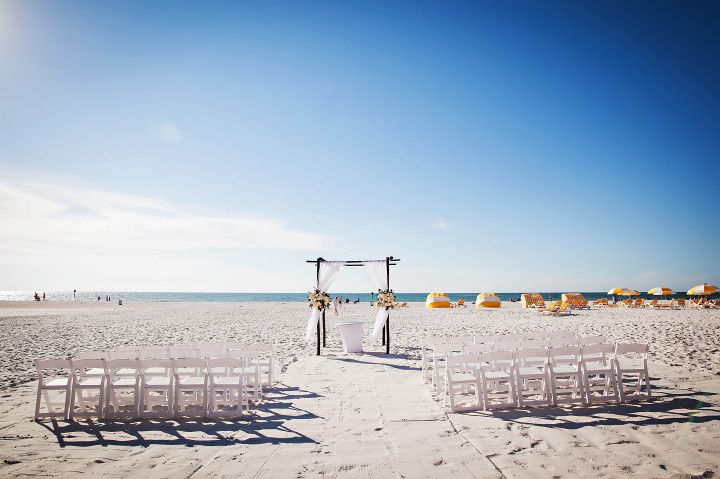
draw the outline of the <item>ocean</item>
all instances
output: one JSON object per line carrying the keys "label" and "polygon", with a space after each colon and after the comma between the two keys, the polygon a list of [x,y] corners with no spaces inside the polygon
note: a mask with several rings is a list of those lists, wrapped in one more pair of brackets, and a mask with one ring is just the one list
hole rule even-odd
{"label": "ocean", "polygon": [[[130,292],[108,291],[77,291],[76,300],[91,301],[104,300],[109,295],[112,302],[121,299],[125,302],[302,302],[307,301],[308,292],[294,293],[263,293],[193,292]],[[0,291],[0,301],[33,301],[34,291]],[[428,293],[412,293],[396,292],[396,301],[401,302],[424,302]],[[330,292],[331,297],[341,296],[352,301],[369,302],[371,298],[370,293]],[[47,301],[73,301],[73,291],[62,291],[60,292],[45,292]],[[462,299],[466,301],[475,301],[477,293],[452,292],[448,295],[453,302]],[[601,298],[608,298],[607,292],[582,292],[586,299],[591,301]],[[522,293],[516,292],[509,293],[497,293],[502,301],[519,300]],[[541,292],[546,301],[560,299],[562,292]],[[677,293],[672,298],[686,297],[685,293]],[[647,299],[657,298],[645,294],[640,296]],[[43,291],[37,293],[42,297]]]}

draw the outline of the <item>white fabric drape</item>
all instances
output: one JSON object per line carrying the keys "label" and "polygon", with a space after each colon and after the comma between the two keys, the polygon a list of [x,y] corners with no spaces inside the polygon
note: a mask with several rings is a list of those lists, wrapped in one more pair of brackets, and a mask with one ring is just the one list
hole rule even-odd
{"label": "white fabric drape", "polygon": [[364,262],[363,265],[366,273],[374,289],[383,290],[388,290],[387,263],[384,261],[374,261]]}
{"label": "white fabric drape", "polygon": [[[315,288],[322,292],[327,292],[335,276],[345,262],[340,261],[324,261],[320,263],[318,280]],[[308,322],[306,333],[306,340],[311,340],[315,334],[318,322],[322,312],[313,306]]]}
{"label": "white fabric drape", "polygon": [[[387,265],[387,261],[371,261],[362,263],[373,288],[384,291],[388,289]],[[389,309],[381,307],[377,313],[371,337],[376,337],[380,335],[382,331],[382,329],[389,314]]]}

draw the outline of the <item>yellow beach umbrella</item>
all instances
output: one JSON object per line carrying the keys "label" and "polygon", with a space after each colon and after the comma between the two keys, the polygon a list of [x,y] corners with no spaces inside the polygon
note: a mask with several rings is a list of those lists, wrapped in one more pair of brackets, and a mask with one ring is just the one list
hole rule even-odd
{"label": "yellow beach umbrella", "polygon": [[630,289],[626,288],[618,288],[620,287],[612,289],[606,294],[610,295],[631,296],[633,296],[641,294],[640,292]]}
{"label": "yellow beach umbrella", "polygon": [[687,295],[708,295],[713,294],[720,291],[718,287],[711,285],[707,283],[703,283],[705,284],[695,286],[687,291]]}
{"label": "yellow beach umbrella", "polygon": [[647,294],[652,295],[661,296],[672,295],[676,293],[672,290],[673,289],[662,287],[656,287],[647,291]]}

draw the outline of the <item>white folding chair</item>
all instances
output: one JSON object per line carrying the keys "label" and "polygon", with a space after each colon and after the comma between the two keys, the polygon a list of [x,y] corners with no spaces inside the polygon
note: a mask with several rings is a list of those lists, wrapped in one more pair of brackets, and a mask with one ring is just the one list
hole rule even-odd
{"label": "white folding chair", "polygon": [[240,374],[244,377],[244,390],[248,395],[251,390],[253,401],[257,402],[261,400],[263,395],[262,384],[258,359],[258,352],[254,350],[232,350],[228,352],[228,358],[240,359],[243,364],[242,370],[238,371],[228,370],[227,374],[231,376]]}
{"label": "white folding chair", "polygon": [[586,401],[589,404],[612,401],[619,402],[619,398],[616,378],[614,366],[609,360],[614,353],[614,347],[610,344],[589,344],[582,347],[581,352],[580,368],[582,375],[582,380]]}
{"label": "white folding chair", "polygon": [[[68,417],[72,421],[75,417],[86,418],[94,417],[98,419],[102,417],[102,410],[105,400],[105,375],[86,375],[87,371],[100,369],[105,370],[105,363],[104,359],[74,359],[70,361],[72,376],[72,386],[71,399]],[[80,409],[75,411],[76,404]],[[93,405],[93,410],[88,407]]]}
{"label": "white folding chair", "polygon": [[258,344],[253,347],[257,353],[257,359],[261,381],[263,386],[271,387],[273,379],[273,363],[274,349],[272,345],[268,344]]}
{"label": "white folding chair", "polygon": [[430,380],[432,381],[433,378],[430,366],[432,365],[432,351],[436,343],[444,341],[441,336],[430,336],[425,339],[421,345],[421,363],[423,378],[425,381]]}
{"label": "white folding chair", "polygon": [[137,359],[110,359],[106,361],[106,386],[105,403],[103,411],[104,416],[109,419],[121,417],[126,418],[134,418],[138,416],[139,380]]}
{"label": "white folding chair", "polygon": [[158,418],[163,417],[170,417],[174,416],[174,410],[172,363],[171,359],[140,359],[138,363],[139,367],[139,375],[138,414],[142,417]]}
{"label": "white folding chair", "polygon": [[[71,366],[69,360],[50,359],[52,360],[36,360],[35,365],[38,377],[38,386],[34,418],[35,422],[42,418],[60,419],[67,420],[69,416],[69,412],[72,393],[72,375]],[[57,401],[53,401],[53,396],[60,391],[65,394],[62,402]],[[46,412],[40,412],[41,406],[41,397],[45,402]],[[61,411],[56,411],[59,406]],[[54,375],[50,376],[51,371]]]}
{"label": "white folding chair", "polygon": [[175,417],[206,417],[208,412],[207,397],[208,375],[206,369],[206,359],[202,358],[177,358],[172,360],[174,380],[174,405]]}
{"label": "white folding chair", "polygon": [[550,371],[551,387],[553,404],[585,402],[583,390],[582,376],[579,365],[581,354],[581,349],[577,346],[559,346],[557,347],[550,347],[549,351]]}
{"label": "white folding chair", "polygon": [[462,344],[458,345],[443,343],[435,343],[431,352],[432,370],[432,387],[437,393],[438,387],[441,383],[441,378],[444,377],[444,368],[447,356],[452,354],[455,350],[459,349],[462,350]]}
{"label": "white folding chair", "polygon": [[[648,360],[649,348],[647,344],[627,343],[618,343],[615,348],[613,361],[615,369],[620,398],[621,402],[636,399],[640,400],[642,399],[651,400],[651,389],[648,368]],[[643,382],[645,383],[645,393],[641,393]],[[633,393],[627,394],[626,389],[630,389]]]}
{"label": "white folding chair", "polygon": [[[242,358],[224,358],[213,358],[207,359],[208,379],[208,417],[239,417],[243,415],[243,407],[249,412],[249,401],[250,397],[246,395],[245,389],[246,373],[246,366]],[[230,374],[220,374],[212,371],[229,371]]]}
{"label": "white folding chair", "polygon": [[481,400],[481,390],[480,379],[477,371],[480,363],[478,355],[468,354],[447,356],[445,368],[445,390],[447,394],[444,398],[444,405],[446,405],[445,398],[449,397],[450,408],[450,412],[454,412],[458,411],[456,395],[466,397],[471,394],[475,401],[469,406],[465,406],[460,409],[465,410],[474,410],[482,407]]}
{"label": "white folding chair", "polygon": [[478,373],[480,381],[482,404],[484,410],[513,407],[516,402],[513,370],[515,353],[512,351],[492,351],[494,352],[483,353],[478,355]]}
{"label": "white folding chair", "polygon": [[550,384],[550,376],[548,364],[548,349],[545,347],[530,347],[521,349],[515,353],[515,366],[516,398],[519,407],[530,406],[550,406],[552,403],[552,396]]}

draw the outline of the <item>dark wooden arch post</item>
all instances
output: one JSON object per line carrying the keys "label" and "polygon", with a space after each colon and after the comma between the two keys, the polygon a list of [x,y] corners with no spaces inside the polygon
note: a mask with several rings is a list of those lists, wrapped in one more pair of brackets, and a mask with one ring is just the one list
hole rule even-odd
{"label": "dark wooden arch post", "polygon": [[[386,347],[386,354],[389,354],[390,350],[390,308],[388,308],[388,313],[387,315],[383,333],[384,333],[383,341]],[[390,288],[390,263],[391,257],[386,257],[386,265],[387,285],[388,291]]]}
{"label": "dark wooden arch post", "polygon": [[[318,321],[316,331],[317,352],[316,355],[321,355],[320,330],[320,321]],[[317,281],[316,285],[319,285],[319,274],[321,258],[316,259],[316,275]],[[324,314],[324,308],[322,312],[323,320],[323,324],[325,319]]]}

